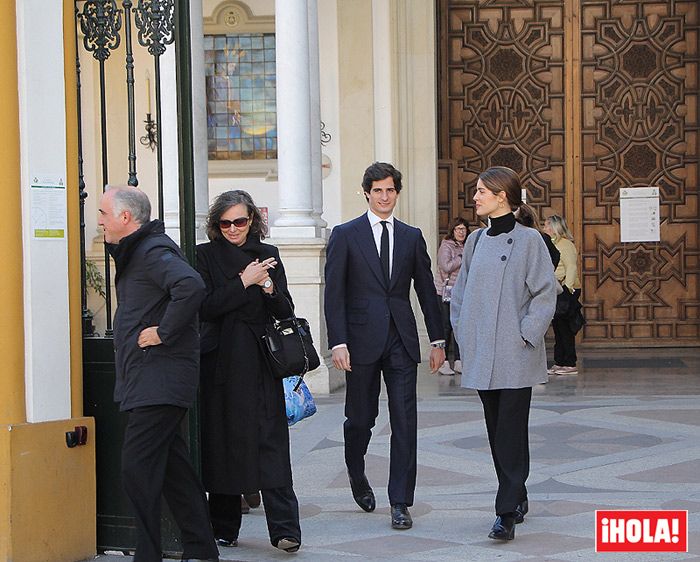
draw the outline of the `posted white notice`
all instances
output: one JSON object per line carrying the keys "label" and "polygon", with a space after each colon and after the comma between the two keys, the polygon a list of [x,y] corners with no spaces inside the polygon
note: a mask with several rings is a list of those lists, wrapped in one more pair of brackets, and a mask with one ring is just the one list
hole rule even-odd
{"label": "posted white notice", "polygon": [[34,239],[65,239],[67,225],[66,192],[65,185],[62,178],[42,177],[33,177],[31,185],[31,221],[32,235]]}
{"label": "posted white notice", "polygon": [[659,187],[640,187],[638,188],[624,188],[620,190],[620,220],[621,242],[660,242],[660,220]]}

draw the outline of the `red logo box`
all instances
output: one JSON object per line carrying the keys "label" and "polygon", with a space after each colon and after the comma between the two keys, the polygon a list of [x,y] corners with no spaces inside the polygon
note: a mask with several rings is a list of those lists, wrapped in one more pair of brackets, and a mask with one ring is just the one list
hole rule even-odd
{"label": "red logo box", "polygon": [[596,510],[595,541],[595,552],[688,552],[688,510]]}

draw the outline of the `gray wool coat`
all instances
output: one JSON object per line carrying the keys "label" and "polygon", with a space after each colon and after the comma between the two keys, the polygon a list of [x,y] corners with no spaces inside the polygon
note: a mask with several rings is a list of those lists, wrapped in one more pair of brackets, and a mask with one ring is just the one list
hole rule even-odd
{"label": "gray wool coat", "polygon": [[512,231],[492,237],[483,232],[474,250],[478,231],[472,232],[466,240],[462,265],[452,292],[451,309],[451,320],[463,362],[462,387],[481,390],[531,387],[547,380],[544,336],[553,317],[556,305],[557,283],[548,251],[540,233],[536,230],[517,223]]}

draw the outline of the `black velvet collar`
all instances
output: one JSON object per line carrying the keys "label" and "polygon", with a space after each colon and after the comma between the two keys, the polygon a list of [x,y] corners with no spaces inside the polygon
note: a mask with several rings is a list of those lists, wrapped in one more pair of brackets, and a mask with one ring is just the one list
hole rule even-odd
{"label": "black velvet collar", "polygon": [[163,234],[165,231],[164,223],[157,219],[143,225],[137,230],[131,234],[121,239],[118,244],[107,243],[106,246],[109,253],[113,258],[116,266],[115,284],[121,273],[127,266],[135,250],[142,241],[149,236],[155,234]]}
{"label": "black velvet collar", "polygon": [[496,218],[491,218],[490,227],[486,233],[490,236],[496,236],[500,234],[511,232],[515,228],[516,220],[514,215],[512,212]]}

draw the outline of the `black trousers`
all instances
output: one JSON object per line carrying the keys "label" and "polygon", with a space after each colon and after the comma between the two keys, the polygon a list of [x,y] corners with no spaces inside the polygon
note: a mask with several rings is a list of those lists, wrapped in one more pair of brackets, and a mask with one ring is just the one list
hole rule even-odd
{"label": "black trousers", "polygon": [[[261,490],[267,524],[271,543],[275,545],[281,538],[292,538],[301,542],[298,502],[292,486]],[[238,539],[242,519],[241,508],[241,495],[237,495],[209,493],[209,508],[215,537],[230,540]]]}
{"label": "black trousers", "polygon": [[217,558],[218,554],[209,517],[204,489],[191,463],[186,445],[181,432],[181,423],[187,409],[167,404],[135,408],[129,412],[122,451],[122,478],[124,488],[134,508],[138,534],[134,562],[162,562],[161,533],[161,495],[164,496],[181,532],[184,558]]}
{"label": "black trousers", "polygon": [[[576,333],[571,330],[568,318],[561,318],[555,317],[552,322],[555,337],[554,352],[554,364],[561,366],[575,366],[577,362],[577,358],[575,344]],[[573,291],[573,296],[578,299],[580,292],[580,288]]]}
{"label": "black trousers", "polygon": [[409,357],[392,319],[383,354],[377,362],[367,365],[352,363],[352,372],[346,372],[346,394],[344,432],[346,466],[351,477],[357,480],[365,471],[365,457],[378,413],[380,389],[380,377],[382,372],[387,390],[391,430],[390,465],[388,496],[391,504],[404,503],[409,506],[413,505],[416,476],[417,420],[416,391],[417,364]]}
{"label": "black trousers", "polygon": [[527,499],[526,481],[529,474],[529,449],[528,426],[532,387],[516,389],[478,390],[482,402],[491,452],[498,480],[498,490],[495,503],[496,515],[505,515],[512,514],[519,503]]}
{"label": "black trousers", "polygon": [[442,315],[442,321],[444,337],[446,344],[445,353],[447,358],[449,357],[449,353],[451,349],[453,350],[454,360],[460,360],[460,352],[457,344],[454,338],[453,330],[450,319],[450,302],[443,302],[442,297],[438,295],[438,300]]}

